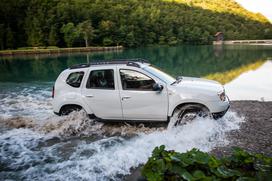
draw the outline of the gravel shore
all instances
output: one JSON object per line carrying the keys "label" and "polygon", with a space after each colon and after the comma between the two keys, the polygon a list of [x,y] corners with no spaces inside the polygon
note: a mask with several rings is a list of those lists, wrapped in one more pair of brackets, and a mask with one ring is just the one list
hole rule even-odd
{"label": "gravel shore", "polygon": [[[244,149],[252,153],[261,153],[272,157],[272,102],[247,101],[232,101],[230,110],[238,113],[238,115],[245,117],[245,122],[241,123],[240,129],[232,131],[227,134],[227,139],[231,142],[227,146],[223,147],[218,147],[211,151],[211,153],[219,157],[224,156],[230,154],[233,147],[239,147]],[[124,180],[136,181],[142,179],[140,171],[141,170],[140,166],[132,171],[131,175],[125,176]]]}
{"label": "gravel shore", "polygon": [[228,140],[230,140],[230,144],[225,147],[217,148],[212,151],[215,155],[222,156],[230,153],[232,147],[239,147],[253,153],[262,153],[269,156],[272,156],[272,102],[247,101],[233,101],[231,104],[231,110],[237,112],[241,116],[245,116],[245,122],[242,123],[239,130],[236,130],[228,133]]}

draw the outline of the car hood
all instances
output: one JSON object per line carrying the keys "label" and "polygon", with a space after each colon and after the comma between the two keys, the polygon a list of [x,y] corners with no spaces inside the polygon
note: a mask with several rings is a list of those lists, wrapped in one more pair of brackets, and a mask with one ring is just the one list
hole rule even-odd
{"label": "car hood", "polygon": [[187,88],[192,90],[198,90],[200,89],[204,91],[212,92],[216,92],[216,93],[220,92],[224,90],[223,85],[218,82],[211,80],[204,79],[202,78],[186,77],[182,77],[182,80],[177,84],[176,85],[177,89],[183,88]]}

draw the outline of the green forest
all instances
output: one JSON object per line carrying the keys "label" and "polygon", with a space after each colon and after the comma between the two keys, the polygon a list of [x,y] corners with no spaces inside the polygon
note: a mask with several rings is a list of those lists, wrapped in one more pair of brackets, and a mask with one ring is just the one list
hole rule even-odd
{"label": "green forest", "polygon": [[214,39],[214,34],[219,31],[223,32],[225,39],[272,39],[272,25],[263,15],[251,13],[243,8],[233,0],[0,0],[0,49],[15,49],[21,47],[46,47],[50,46],[65,47],[104,46],[110,46],[121,45],[127,47],[135,47],[153,45],[202,44],[210,44]]}

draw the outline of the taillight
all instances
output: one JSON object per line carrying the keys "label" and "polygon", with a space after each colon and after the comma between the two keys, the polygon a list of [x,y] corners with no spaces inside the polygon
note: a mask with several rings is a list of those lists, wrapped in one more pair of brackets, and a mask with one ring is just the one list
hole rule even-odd
{"label": "taillight", "polygon": [[53,85],[52,92],[52,98],[54,98],[55,93],[55,89]]}

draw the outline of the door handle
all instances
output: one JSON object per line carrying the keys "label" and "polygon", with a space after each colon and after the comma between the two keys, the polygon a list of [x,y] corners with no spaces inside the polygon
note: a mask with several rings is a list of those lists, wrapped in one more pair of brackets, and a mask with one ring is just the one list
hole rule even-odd
{"label": "door handle", "polygon": [[85,97],[88,97],[91,98],[95,96],[91,95],[85,95]]}
{"label": "door handle", "polygon": [[128,99],[132,97],[129,96],[126,96],[122,97],[122,100]]}

